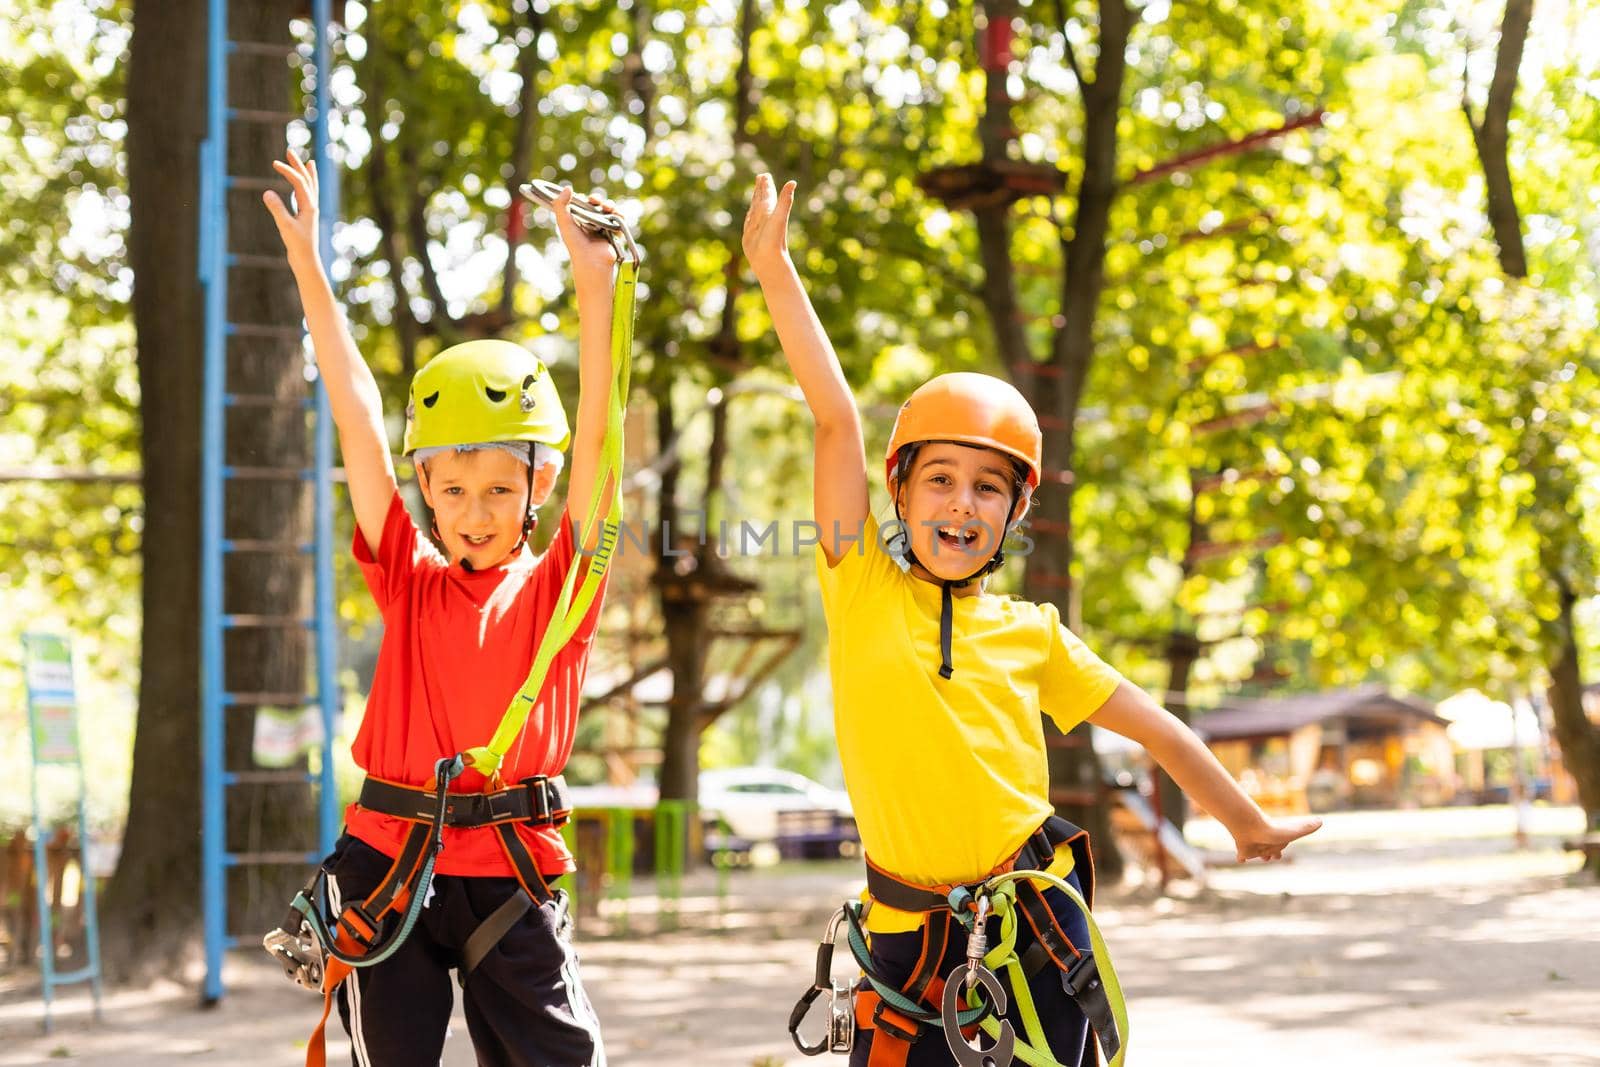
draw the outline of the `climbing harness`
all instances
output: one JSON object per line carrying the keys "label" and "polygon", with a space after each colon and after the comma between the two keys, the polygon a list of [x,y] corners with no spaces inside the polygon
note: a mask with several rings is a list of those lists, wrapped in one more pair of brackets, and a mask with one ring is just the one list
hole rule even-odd
{"label": "climbing harness", "polygon": [[[1052,1055],[1027,979],[1051,964],[1061,971],[1063,988],[1083,1012],[1110,1067],[1122,1067],[1129,1029],[1122,991],[1089,904],[1093,890],[1092,862],[1085,832],[1062,819],[1050,817],[1011,860],[979,883],[923,887],[899,880],[868,861],[868,903],[849,901],[832,917],[818,952],[815,980],[791,1012],[789,1031],[798,1049],[807,1055],[849,1051],[859,1030],[873,1030],[870,1067],[900,1067],[914,1042],[927,1031],[939,1029],[960,1067],[1006,1067],[1016,1059],[1032,1067],[1063,1067]],[[897,986],[875,970],[863,919],[874,903],[924,916],[922,954],[910,977]],[[1042,887],[1059,889],[1084,916],[1090,933],[1090,946],[1075,946],[1044,898]],[[831,978],[833,948],[840,926],[846,929],[847,943],[864,976],[856,990]],[[808,1043],[798,1032],[813,1003],[828,995],[828,1033]],[[967,932],[965,960],[941,978],[935,973],[957,925]],[[1084,892],[1046,870],[1062,846],[1070,847]],[[1009,1000],[998,974],[1007,974],[1024,1035],[1004,1018]],[[1018,955],[1019,916],[1034,934],[1034,943]],[[990,917],[999,918],[999,936],[991,947],[987,927]],[[981,1030],[992,1042],[986,1049],[971,1044]],[[845,1029],[835,1020],[848,1015],[854,1025]]]}
{"label": "climbing harness", "polygon": [[[444,828],[488,828],[497,835],[518,880],[519,889],[476,928],[462,948],[457,970],[462,985],[481,960],[530,910],[557,897],[515,830],[518,825],[560,828],[571,814],[562,777],[536,776],[508,786],[501,782],[500,766],[542,691],[551,664],[590,612],[611,561],[622,518],[621,478],[623,418],[630,378],[638,271],[643,256],[621,218],[572,204],[574,216],[585,231],[609,240],[619,257],[612,316],[612,376],[609,383],[606,427],[588,511],[574,537],[588,568],[580,585],[577,562],[569,568],[526,678],[488,743],[437,761],[431,790],[367,777],[358,800],[359,806],[412,823],[401,849],[377,887],[358,903],[344,903],[335,916],[327,867],[320,867],[294,899],[283,925],[264,936],[263,945],[295,983],[323,993],[325,1008],[307,1046],[306,1067],[323,1067],[326,1061],[325,1031],[339,984],[355,970],[382,963],[403,945],[429,898]],[[492,439],[542,441],[563,448],[567,437],[565,417],[538,360],[508,342],[468,342],[485,348],[489,366],[464,373],[461,366],[442,368],[420,393],[414,381],[405,450],[432,445],[458,445],[484,441],[484,423],[462,418],[461,412],[487,412]],[[444,441],[416,431],[415,402],[431,410],[451,383],[469,382],[474,397],[445,423]],[[479,793],[450,793],[447,787],[469,767],[488,778],[488,789]],[[597,547],[588,554],[583,537],[599,525]],[[511,367],[531,371],[519,380],[498,381]],[[610,501],[604,520],[598,518],[604,501]],[[481,389],[490,406],[486,408],[475,394]],[[513,362],[526,357],[537,369]]]}

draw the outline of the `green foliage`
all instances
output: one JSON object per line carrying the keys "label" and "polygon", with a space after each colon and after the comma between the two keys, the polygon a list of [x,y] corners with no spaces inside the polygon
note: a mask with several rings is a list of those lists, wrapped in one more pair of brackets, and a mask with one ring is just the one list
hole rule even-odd
{"label": "green foliage", "polygon": [[[1594,596],[1600,450],[1589,401],[1600,382],[1594,345],[1600,224],[1590,196],[1600,174],[1600,73],[1593,53],[1566,46],[1600,32],[1582,4],[1537,9],[1510,133],[1532,277],[1516,286],[1500,278],[1461,97],[1482,101],[1494,17],[1448,3],[1352,3],[1316,10],[1275,0],[1143,4],[1130,46],[1104,292],[1082,424],[1074,519],[1087,637],[1153,689],[1165,685],[1167,634],[1194,633],[1205,643],[1194,684],[1213,693],[1276,664],[1305,686],[1375,679],[1436,694],[1469,684],[1502,689],[1535,685],[1549,636],[1554,573]],[[765,312],[737,260],[739,223],[756,172],[799,181],[793,252],[866,414],[869,456],[879,455],[896,402],[928,374],[965,366],[996,371],[975,226],[919,190],[920,173],[974,160],[983,89],[970,4],[755,0],[745,58],[738,3],[552,3],[542,0],[351,3],[334,82],[343,195],[338,282],[363,351],[378,372],[396,442],[408,367],[460,337],[491,331],[537,348],[575,404],[576,319],[559,242],[539,211],[512,253],[515,168],[612,194],[635,223],[648,255],[638,328],[638,401],[675,396],[684,428],[682,502],[706,500],[707,390],[730,382],[787,383]],[[0,263],[8,288],[0,388],[0,464],[137,469],[138,404],[127,303],[121,66],[130,16],[118,0],[0,0],[10,25],[0,85]],[[126,718],[136,676],[139,491],[135,484],[0,483],[2,645],[25,619],[52,617],[85,635],[85,672],[109,689],[94,703]],[[1018,158],[1060,166],[1068,196],[1024,200],[1013,209],[1012,250],[1029,341],[1041,353],[1060,324],[1060,249],[1081,171],[1083,107],[1066,52],[1091,71],[1097,34],[1090,4],[1021,3],[1012,80]],[[806,567],[746,561],[769,604],[795,606],[808,639],[771,687],[719,726],[707,758],[737,762],[778,753],[826,772],[821,626]],[[792,400],[765,393],[735,396],[724,511],[760,522],[809,514],[810,422]],[[339,610],[359,673],[374,646],[378,623],[354,566],[343,561]],[[1324,123],[1145,182],[1139,172],[1322,110]],[[1587,667],[1598,654],[1593,601],[1579,609]],[[1244,546],[1194,559],[1195,540]],[[609,624],[630,613],[615,594]]]}
{"label": "green foliage", "polygon": [[[0,734],[0,772],[24,782],[28,757],[20,658],[23,629],[50,629],[75,634],[85,751],[90,768],[91,813],[97,822],[114,822],[125,808],[137,672],[139,545],[143,522],[138,484],[15,481],[17,469],[53,467],[138,472],[138,395],[128,306],[131,284],[123,240],[128,210],[122,152],[125,134],[121,57],[128,41],[128,6],[115,0],[86,0],[72,4],[9,0],[0,4],[9,32],[0,46],[0,218],[0,277],[4,277],[6,313],[0,322],[0,466],[9,474],[0,484]],[[47,808],[58,818],[73,784],[50,774],[44,784]],[[26,792],[8,789],[0,823],[8,827],[27,819]]]}

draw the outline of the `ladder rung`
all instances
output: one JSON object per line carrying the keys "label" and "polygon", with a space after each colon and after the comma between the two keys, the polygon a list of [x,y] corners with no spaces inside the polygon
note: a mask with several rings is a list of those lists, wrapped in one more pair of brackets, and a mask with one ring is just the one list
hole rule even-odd
{"label": "ladder rung", "polygon": [[223,616],[222,621],[224,628],[231,629],[289,627],[300,627],[311,628],[316,625],[313,618],[290,615],[246,614],[228,614]]}
{"label": "ladder rung", "polygon": [[283,185],[282,181],[264,177],[235,175],[227,175],[225,179],[226,188],[243,190],[264,191],[270,189],[279,189]]}
{"label": "ladder rung", "polygon": [[286,123],[303,119],[304,115],[298,112],[243,108],[227,108],[226,117],[231,121],[269,124]]}
{"label": "ladder rung", "polygon": [[308,396],[292,399],[287,402],[283,399],[275,396],[260,394],[245,394],[229,393],[224,396],[224,406],[238,408],[279,408],[298,407],[309,410],[315,406],[312,398]]}
{"label": "ladder rung", "polygon": [[247,771],[226,772],[223,777],[224,785],[269,784],[298,784],[311,783],[317,781],[317,776],[305,771],[283,770],[253,770]]}
{"label": "ladder rung", "polygon": [[298,339],[304,335],[304,329],[298,325],[243,323],[227,323],[224,331],[231,336],[258,337],[290,337]]}
{"label": "ladder rung", "polygon": [[224,855],[224,862],[226,866],[267,865],[286,865],[313,864],[319,863],[322,857],[313,852],[285,851],[267,851],[250,853],[228,853]]}
{"label": "ladder rung", "polygon": [[230,53],[274,57],[287,57],[297,51],[292,43],[275,43],[239,40],[229,40],[226,47]]}
{"label": "ladder rung", "polygon": [[317,703],[315,694],[283,692],[252,691],[254,692],[229,692],[222,695],[222,705],[232,707],[261,706],[295,707]]}
{"label": "ladder rung", "polygon": [[308,542],[285,540],[251,539],[223,539],[222,550],[226,552],[250,552],[294,554],[299,553],[310,553],[313,549],[313,544]]}
{"label": "ladder rung", "polygon": [[231,267],[251,269],[286,270],[292,269],[285,257],[258,254],[238,253],[228,253],[225,259],[226,264]]}
{"label": "ladder rung", "polygon": [[223,477],[256,480],[308,480],[313,477],[314,471],[310,468],[291,468],[281,467],[225,465],[222,469]]}

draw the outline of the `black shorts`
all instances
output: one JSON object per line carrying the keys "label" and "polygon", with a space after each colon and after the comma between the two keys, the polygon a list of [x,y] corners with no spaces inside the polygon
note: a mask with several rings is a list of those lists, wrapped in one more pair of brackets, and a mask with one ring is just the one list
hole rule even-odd
{"label": "black shorts", "polygon": [[[356,969],[338,988],[338,1009],[352,1043],[352,1059],[356,1067],[435,1067],[440,1062],[454,999],[452,975],[462,948],[479,924],[520,888],[515,878],[437,875],[432,882],[432,893],[408,939],[391,957],[372,967]],[[496,1067],[603,1067],[605,1059],[597,1020],[580,981],[564,893],[528,912],[467,976],[463,989],[466,1020],[479,1065]],[[329,894],[334,914],[347,902],[364,898],[390,869],[391,858],[348,834],[341,837],[327,862]]]}

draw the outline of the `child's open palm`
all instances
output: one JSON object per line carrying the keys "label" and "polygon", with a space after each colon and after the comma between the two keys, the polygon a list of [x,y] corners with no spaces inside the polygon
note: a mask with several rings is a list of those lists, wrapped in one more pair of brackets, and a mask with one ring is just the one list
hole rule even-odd
{"label": "child's open palm", "polygon": [[286,155],[286,160],[275,160],[272,167],[290,182],[293,189],[296,209],[293,213],[274,190],[263,193],[263,199],[276,224],[290,260],[314,260],[318,255],[318,181],[314,161],[302,160],[291,148]]}
{"label": "child's open palm", "polygon": [[788,255],[786,232],[797,184],[793,181],[788,182],[775,194],[771,174],[763,173],[757,177],[742,234],[742,247],[752,267],[759,269],[766,265],[784,261]]}

